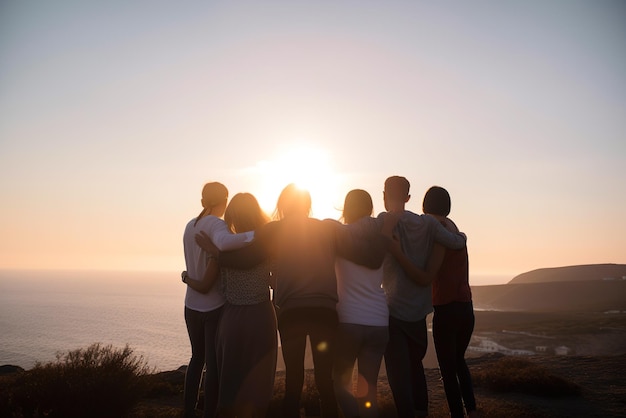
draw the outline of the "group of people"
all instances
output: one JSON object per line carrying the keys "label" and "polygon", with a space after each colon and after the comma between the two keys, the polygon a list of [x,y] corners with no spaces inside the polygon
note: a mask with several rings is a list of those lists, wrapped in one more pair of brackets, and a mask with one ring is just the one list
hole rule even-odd
{"label": "group of people", "polygon": [[[194,417],[200,384],[204,384],[203,417],[264,417],[272,400],[277,356],[277,329],[285,365],[285,390],[281,408],[285,418],[299,417],[304,377],[304,361],[307,335],[311,344],[316,387],[319,393],[321,417],[339,417],[339,408],[345,417],[378,417],[377,380],[383,357],[398,417],[428,416],[428,394],[422,361],[427,351],[426,316],[433,311],[433,337],[451,417],[474,416],[476,409],[471,380],[464,356],[475,323],[468,277],[466,238],[449,218],[450,198],[446,189],[435,186],[428,190],[423,200],[423,216],[404,209],[410,198],[408,179],[393,175],[384,182],[385,211],[374,218],[372,198],[365,190],[354,189],[345,196],[342,221],[311,218],[311,194],[291,183],[280,193],[273,222],[265,215],[253,194],[237,193],[228,204],[228,189],[220,183],[207,183],[202,190],[202,212],[187,224],[183,238],[186,266],[181,278],[186,285],[185,316],[192,353],[185,380],[184,400],[185,416]],[[355,391],[352,377],[356,362],[359,376]]]}

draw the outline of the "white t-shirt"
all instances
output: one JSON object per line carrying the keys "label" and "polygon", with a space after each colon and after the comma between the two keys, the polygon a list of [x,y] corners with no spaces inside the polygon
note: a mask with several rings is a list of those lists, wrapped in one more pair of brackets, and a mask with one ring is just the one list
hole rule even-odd
{"label": "white t-shirt", "polygon": [[[186,226],[183,237],[184,253],[187,271],[189,276],[197,280],[203,279],[208,261],[207,254],[195,243],[195,235],[203,230],[221,251],[237,249],[249,243],[254,238],[254,231],[240,234],[232,234],[223,220],[211,215],[201,217],[195,225],[196,218],[192,219]],[[206,312],[219,308],[225,303],[225,299],[219,290],[219,286],[214,286],[206,295],[198,292],[187,286],[185,301],[185,306],[195,311]]]}
{"label": "white t-shirt", "polygon": [[383,272],[382,267],[376,270],[369,269],[338,257],[335,262],[335,270],[337,278],[338,301],[337,308],[339,322],[373,326],[388,326],[389,314],[385,294],[382,288]]}

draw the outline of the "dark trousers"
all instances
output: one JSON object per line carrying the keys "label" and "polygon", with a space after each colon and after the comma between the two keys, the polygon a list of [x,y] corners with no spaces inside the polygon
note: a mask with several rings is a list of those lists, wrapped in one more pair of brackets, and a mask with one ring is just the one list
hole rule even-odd
{"label": "dark trousers", "polygon": [[333,418],[338,416],[338,407],[334,391],[332,375],[335,339],[338,322],[337,312],[333,309],[309,307],[305,308],[293,308],[279,315],[278,322],[283,356],[286,370],[285,377],[285,394],[283,402],[283,418],[299,418],[300,401],[304,380],[304,360],[306,345],[306,338],[308,334],[311,343],[315,380],[317,389],[320,395],[321,417],[326,418]]}
{"label": "dark trousers", "polygon": [[193,417],[196,406],[203,369],[206,367],[204,386],[204,398],[203,417],[208,418],[214,417],[216,413],[219,384],[215,341],[222,308],[207,312],[199,312],[185,307],[185,320],[190,340],[192,354],[185,377],[184,394],[184,405],[185,415]]}
{"label": "dark trousers", "polygon": [[[377,398],[377,383],[382,360],[389,337],[388,326],[373,326],[345,323],[339,323],[338,334],[336,342],[335,361],[333,372],[336,395],[344,417],[349,418],[357,417],[366,418],[380,417]],[[358,363],[358,375],[355,397],[353,377],[355,363]]]}
{"label": "dark trousers", "polygon": [[419,321],[411,322],[403,321],[390,315],[389,322],[389,340],[385,354],[385,361],[388,380],[393,396],[396,407],[398,418],[411,418],[428,415],[428,396],[426,379],[422,362],[427,350],[427,330],[425,318]]}
{"label": "dark trousers", "polygon": [[433,337],[445,392],[450,411],[452,417],[464,417],[463,401],[468,412],[475,410],[476,406],[471,375],[464,358],[466,350],[469,344],[474,327],[475,321],[472,302],[453,302],[448,304],[434,307],[433,324]]}

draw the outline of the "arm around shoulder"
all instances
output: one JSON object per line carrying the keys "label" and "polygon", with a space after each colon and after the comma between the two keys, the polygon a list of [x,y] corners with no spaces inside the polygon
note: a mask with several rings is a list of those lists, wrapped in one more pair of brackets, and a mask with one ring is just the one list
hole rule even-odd
{"label": "arm around shoulder", "polygon": [[269,258],[270,254],[270,248],[275,229],[275,225],[272,223],[264,225],[254,232],[254,239],[247,245],[236,250],[220,252],[220,265],[223,267],[228,267],[240,269],[246,269],[254,267]]}
{"label": "arm around shoulder", "polygon": [[213,222],[209,235],[214,245],[221,251],[235,250],[244,246],[254,239],[254,232],[248,232],[237,234],[233,234],[223,220],[219,219],[219,222]]}
{"label": "arm around shoulder", "polygon": [[343,225],[338,222],[334,222],[337,250],[339,256],[355,263],[371,269],[377,269],[381,267],[390,241],[390,239],[381,232],[378,222],[372,218],[365,218],[352,224],[347,225]]}
{"label": "arm around shoulder", "polygon": [[429,286],[436,277],[443,260],[445,253],[445,248],[439,244],[435,244],[427,263],[426,270],[423,270],[413,264],[409,257],[406,256],[402,250],[399,242],[394,240],[390,247],[390,252],[404,271],[407,277],[420,286]]}
{"label": "arm around shoulder", "polygon": [[445,226],[437,219],[433,216],[429,215],[424,215],[433,229],[435,242],[447,248],[456,250],[464,248],[466,246],[467,236],[463,233],[458,231],[458,229],[454,223],[450,220],[446,219],[446,224],[451,223],[450,229]]}

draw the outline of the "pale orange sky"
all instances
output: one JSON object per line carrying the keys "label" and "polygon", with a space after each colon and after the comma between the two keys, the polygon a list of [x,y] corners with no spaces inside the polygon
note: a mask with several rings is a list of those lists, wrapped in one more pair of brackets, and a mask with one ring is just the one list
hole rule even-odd
{"label": "pale orange sky", "polygon": [[388,175],[405,175],[412,184],[409,209],[420,213],[424,190],[437,183],[452,193],[452,218],[468,236],[471,273],[515,275],[535,268],[592,263],[626,263],[626,177],[623,168],[626,151],[626,24],[626,6],[620,2],[574,2],[558,1],[446,3],[345,1],[341,2],[192,2],[183,6],[169,2],[106,2],[98,4],[64,1],[32,5],[16,1],[0,5],[0,247],[0,268],[143,270],[181,270],[184,266],[181,238],[185,223],[200,211],[200,191],[205,181],[222,181],[233,194],[243,191],[254,193],[270,212],[281,188],[291,181],[302,181],[312,189],[315,216],[337,218],[346,192],[358,187],[371,193],[377,213],[382,210],[382,185]]}

